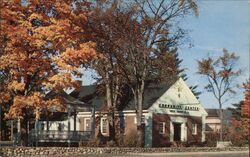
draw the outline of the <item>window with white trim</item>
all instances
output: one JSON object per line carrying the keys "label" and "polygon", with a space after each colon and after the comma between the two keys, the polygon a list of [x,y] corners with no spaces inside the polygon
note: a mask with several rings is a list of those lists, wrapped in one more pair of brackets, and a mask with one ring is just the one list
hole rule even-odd
{"label": "window with white trim", "polygon": [[91,122],[90,118],[85,118],[84,121],[84,131],[91,131]]}
{"label": "window with white trim", "polygon": [[159,134],[165,134],[165,122],[158,122],[159,130]]}
{"label": "window with white trim", "polygon": [[[145,115],[142,115],[142,124],[145,124],[146,118],[145,120]],[[137,124],[137,117],[134,117],[134,123]]]}
{"label": "window with white trim", "polygon": [[101,118],[101,132],[102,134],[106,134],[107,132],[108,126],[108,122],[107,118]]}
{"label": "window with white trim", "polygon": [[197,124],[192,124],[192,134],[195,135],[197,134]]}

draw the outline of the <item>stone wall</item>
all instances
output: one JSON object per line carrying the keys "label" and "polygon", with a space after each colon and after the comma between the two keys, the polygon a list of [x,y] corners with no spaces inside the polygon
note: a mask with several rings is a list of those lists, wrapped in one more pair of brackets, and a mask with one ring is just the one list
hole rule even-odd
{"label": "stone wall", "polygon": [[231,147],[225,148],[203,147],[186,147],[164,148],[131,148],[103,147],[98,147],[100,148],[92,147],[36,147],[38,148],[32,147],[3,147],[1,148],[0,149],[1,157],[26,157],[41,156],[39,157],[52,156],[78,155],[87,154],[109,154],[107,153],[116,154],[120,154],[141,153],[147,153],[149,152],[154,153],[181,152],[205,152],[224,151],[246,151],[250,149],[247,147]]}

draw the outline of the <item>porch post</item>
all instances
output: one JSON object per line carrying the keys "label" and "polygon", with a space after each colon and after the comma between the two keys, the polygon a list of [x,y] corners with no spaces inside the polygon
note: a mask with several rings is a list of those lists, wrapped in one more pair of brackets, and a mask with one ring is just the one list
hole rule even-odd
{"label": "porch post", "polygon": [[36,117],[35,124],[35,128],[36,142],[36,148],[38,145],[38,119]]}
{"label": "porch post", "polygon": [[150,113],[146,114],[145,118],[146,122],[145,127],[145,131],[144,140],[145,138],[144,145],[146,147],[152,147],[152,143],[153,127],[153,114],[152,112],[148,112]]}
{"label": "porch post", "polygon": [[21,130],[20,117],[19,119],[18,117],[17,126],[17,132],[20,133],[21,131]]}
{"label": "porch post", "polygon": [[11,120],[11,141],[13,141],[13,120]]}
{"label": "porch post", "polygon": [[76,109],[74,109],[74,133],[76,130]]}
{"label": "porch post", "polygon": [[202,136],[201,140],[202,138],[201,142],[205,142],[205,132],[206,122],[205,124],[206,115],[202,115]]}
{"label": "porch post", "polygon": [[30,144],[30,138],[29,125],[29,121],[27,121],[27,134],[28,138],[27,136],[28,140],[28,147]]}
{"label": "porch post", "polygon": [[46,129],[47,133],[49,130],[49,116],[48,118],[49,114],[48,116],[48,110],[47,110],[46,123]]}
{"label": "porch post", "polygon": [[71,109],[68,105],[68,147],[70,147],[70,111]]}
{"label": "porch post", "polygon": [[19,145],[20,145],[21,135],[21,122],[19,117],[18,116],[17,125],[17,135],[15,143]]}
{"label": "porch post", "polygon": [[95,135],[95,109],[93,106],[92,111],[91,124],[92,122],[91,129],[91,134],[93,138]]}

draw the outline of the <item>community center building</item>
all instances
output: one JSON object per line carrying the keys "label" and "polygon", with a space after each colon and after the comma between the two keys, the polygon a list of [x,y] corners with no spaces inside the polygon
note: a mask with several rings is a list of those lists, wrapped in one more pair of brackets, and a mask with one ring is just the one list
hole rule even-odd
{"label": "community center building", "polygon": [[[144,139],[145,147],[164,147],[168,146],[173,142],[183,142],[196,143],[205,141],[205,121],[207,113],[201,103],[197,99],[181,77],[177,81],[170,84],[166,84],[150,85],[146,88],[144,93],[143,112],[144,131],[145,137]],[[96,85],[89,86],[82,86],[80,89],[64,95],[65,99],[68,104],[69,112],[64,114],[64,118],[51,120],[41,119],[39,122],[38,129],[41,136],[34,137],[34,140],[41,142],[52,142],[57,139],[59,142],[64,140],[72,142],[79,142],[79,140],[85,140],[91,136],[96,136],[100,134],[105,137],[109,135],[108,129],[107,110],[105,101],[105,97],[98,94]],[[135,107],[132,99],[128,99],[127,104],[122,110],[116,113],[117,125],[124,135],[128,134],[132,131],[136,131],[136,127],[137,123]],[[52,135],[53,132],[58,134]],[[65,134],[60,134],[61,131]]]}

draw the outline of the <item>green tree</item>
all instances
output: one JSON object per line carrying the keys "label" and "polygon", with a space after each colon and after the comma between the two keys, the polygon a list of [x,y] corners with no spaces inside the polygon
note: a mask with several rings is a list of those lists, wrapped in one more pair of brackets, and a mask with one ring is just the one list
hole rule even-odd
{"label": "green tree", "polygon": [[240,101],[239,103],[235,103],[231,105],[233,106],[228,108],[232,113],[233,118],[237,119],[235,120],[240,120],[241,118],[241,109],[244,102],[245,101]]}

